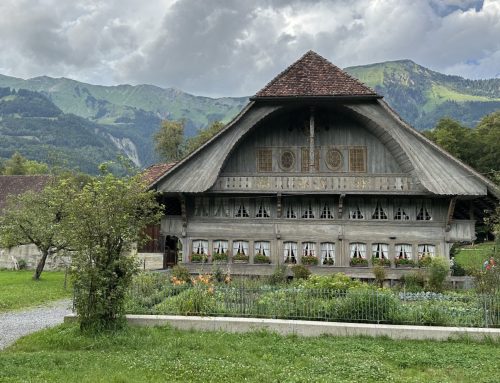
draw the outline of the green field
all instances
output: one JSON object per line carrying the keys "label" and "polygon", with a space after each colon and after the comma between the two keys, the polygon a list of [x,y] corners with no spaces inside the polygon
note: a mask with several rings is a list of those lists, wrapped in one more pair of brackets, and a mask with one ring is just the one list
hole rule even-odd
{"label": "green field", "polygon": [[33,271],[14,271],[0,270],[0,312],[10,311],[42,304],[71,296],[71,288],[64,289],[64,272],[54,272],[44,271],[39,281],[32,280]]}
{"label": "green field", "polygon": [[494,244],[493,242],[486,242],[480,244],[465,246],[459,249],[455,257],[455,261],[460,264],[463,268],[468,269],[477,270],[481,270],[483,262],[489,258],[493,254]]}
{"label": "green field", "polygon": [[131,328],[117,333],[92,337],[81,335],[77,327],[73,325],[63,325],[56,328],[40,332],[21,339],[14,345],[0,353],[0,382],[244,382],[496,382],[500,381],[500,371],[497,364],[500,359],[500,347],[494,343],[478,343],[463,341],[436,342],[426,341],[395,341],[383,338],[345,338],[329,337],[305,338],[293,336],[285,337],[263,332],[240,334],[217,332],[180,331],[165,327],[149,328]]}

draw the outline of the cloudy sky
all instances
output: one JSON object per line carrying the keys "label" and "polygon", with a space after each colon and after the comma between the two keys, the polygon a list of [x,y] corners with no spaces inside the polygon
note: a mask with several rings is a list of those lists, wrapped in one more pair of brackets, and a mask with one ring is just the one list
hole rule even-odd
{"label": "cloudy sky", "polygon": [[45,75],[56,77],[68,77],[95,84],[148,83],[164,87],[175,87],[198,95],[219,96],[252,95],[278,73],[311,48],[341,67],[407,58],[437,71],[472,78],[500,77],[500,0],[219,0],[0,0],[0,73],[23,78]]}

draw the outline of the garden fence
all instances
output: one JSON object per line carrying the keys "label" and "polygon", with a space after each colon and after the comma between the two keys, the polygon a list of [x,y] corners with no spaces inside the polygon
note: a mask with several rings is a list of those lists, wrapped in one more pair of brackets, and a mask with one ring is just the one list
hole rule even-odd
{"label": "garden fence", "polygon": [[450,294],[397,292],[370,288],[350,289],[344,291],[313,289],[285,286],[238,287],[221,284],[206,284],[173,286],[156,279],[145,282],[135,283],[128,293],[126,307],[127,313],[134,314],[199,315],[208,316],[227,316],[351,322],[472,327],[500,327],[500,295]]}

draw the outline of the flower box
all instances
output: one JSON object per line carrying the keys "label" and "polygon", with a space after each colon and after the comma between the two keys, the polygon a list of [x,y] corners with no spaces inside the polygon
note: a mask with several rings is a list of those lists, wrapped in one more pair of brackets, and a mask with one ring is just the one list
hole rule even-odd
{"label": "flower box", "polygon": [[260,253],[257,253],[254,257],[254,263],[257,264],[270,264],[271,262],[270,257],[264,255]]}
{"label": "flower box", "polygon": [[399,259],[397,258],[396,257],[395,262],[396,267],[401,268],[412,268],[417,266],[417,265],[414,261],[410,259],[405,259],[403,258]]}
{"label": "flower box", "polygon": [[249,259],[249,256],[244,254],[237,254],[233,256],[233,262],[236,263],[248,263]]}
{"label": "flower box", "polygon": [[333,266],[334,264],[334,260],[330,258],[327,258],[323,260],[322,264],[328,266]]}
{"label": "flower box", "polygon": [[368,265],[368,260],[364,258],[351,258],[350,262],[350,266],[355,267],[367,267]]}
{"label": "flower box", "polygon": [[212,258],[213,262],[220,262],[224,263],[225,261],[227,264],[228,258],[228,254],[226,253],[215,253]]}
{"label": "flower box", "polygon": [[194,263],[207,263],[208,261],[208,255],[204,254],[197,254],[195,253],[191,255],[191,262]]}
{"label": "flower box", "polygon": [[378,265],[386,267],[390,267],[390,260],[386,258],[378,258],[372,257],[372,265],[374,266]]}
{"label": "flower box", "polygon": [[306,255],[301,257],[301,263],[304,265],[317,265],[318,263],[318,259],[316,256]]}

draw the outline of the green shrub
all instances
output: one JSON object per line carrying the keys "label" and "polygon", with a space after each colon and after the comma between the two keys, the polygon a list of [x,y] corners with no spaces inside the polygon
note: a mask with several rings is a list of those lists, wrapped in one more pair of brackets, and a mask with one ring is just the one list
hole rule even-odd
{"label": "green shrub", "polygon": [[214,262],[221,262],[223,263],[228,261],[228,254],[226,253],[215,253],[212,258]]}
{"label": "green shrub", "polygon": [[294,275],[294,279],[307,279],[310,277],[311,273],[311,271],[306,267],[302,265],[295,265],[291,268]]}
{"label": "green shrub", "polygon": [[306,280],[301,283],[301,287],[309,289],[318,289],[331,290],[339,292],[344,292],[351,288],[358,287],[362,284],[357,280],[352,280],[350,277],[343,273],[334,273],[336,274],[324,275],[313,275]]}
{"label": "green shrub", "polygon": [[19,270],[23,270],[27,269],[27,267],[28,265],[26,260],[24,259],[19,259],[18,262],[18,266]]}
{"label": "green shrub", "polygon": [[191,276],[189,271],[185,266],[179,265],[175,265],[172,269],[172,277],[174,277],[178,280],[188,283],[192,282],[191,281]]}
{"label": "green shrub", "polygon": [[420,270],[415,270],[417,271],[412,271],[402,276],[401,280],[404,286],[405,290],[412,292],[416,292],[423,291],[425,286],[426,280],[426,273]]}
{"label": "green shrub", "polygon": [[386,271],[382,265],[377,265],[373,267],[373,271],[375,278],[375,283],[380,286],[378,287],[383,287],[383,283],[386,278]]}
{"label": "green shrub", "polygon": [[206,315],[215,313],[216,301],[212,287],[198,285],[191,288],[178,295],[175,300],[179,314],[184,315]]}
{"label": "green shrub", "polygon": [[375,289],[365,284],[364,286],[348,290],[344,299],[339,300],[336,314],[339,320],[350,321],[385,322],[392,322],[393,314],[397,311],[399,302],[392,292],[381,289]]}
{"label": "green shrub", "polygon": [[288,269],[286,265],[280,264],[282,265],[277,265],[273,272],[269,278],[269,283],[272,285],[276,285],[281,284],[287,282],[288,274]]}
{"label": "green shrub", "polygon": [[449,262],[445,259],[441,257],[435,257],[431,259],[428,270],[428,288],[430,291],[439,292],[443,291],[445,286],[445,282],[450,270]]}

